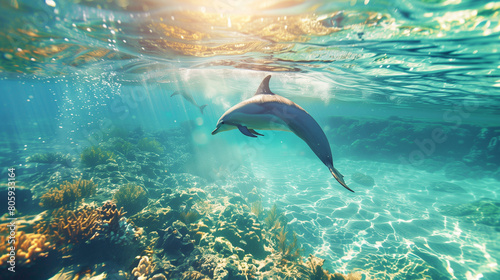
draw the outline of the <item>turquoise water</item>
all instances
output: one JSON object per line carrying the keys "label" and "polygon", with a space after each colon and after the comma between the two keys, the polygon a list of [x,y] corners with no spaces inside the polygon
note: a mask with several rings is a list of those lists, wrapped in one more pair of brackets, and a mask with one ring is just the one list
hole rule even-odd
{"label": "turquoise water", "polygon": [[[214,236],[220,230],[224,209],[237,208],[246,213],[260,200],[264,212],[254,218],[263,226],[273,204],[286,217],[287,229],[294,232],[303,251],[299,263],[311,254],[325,260],[323,267],[333,273],[358,272],[361,279],[500,279],[500,27],[500,3],[483,1],[194,1],[34,1],[10,0],[1,2],[0,30],[1,140],[2,196],[6,192],[10,168],[15,167],[17,185],[28,194],[26,200],[17,200],[18,213],[2,215],[2,225],[12,217],[19,218],[18,231],[34,234],[41,220],[50,221],[52,209],[38,207],[42,194],[68,180],[91,179],[98,184],[97,194],[70,207],[99,206],[128,182],[139,186],[147,192],[148,206],[142,211],[152,213],[156,206],[182,213],[198,211]],[[129,279],[142,256],[148,255],[156,263],[155,273],[164,273],[168,279],[188,279],[185,272],[197,270],[209,279],[246,279],[240,273],[219,278],[198,268],[194,259],[217,249],[211,242],[195,244],[196,249],[182,258],[164,257],[154,244],[152,253],[144,253],[159,231],[176,224],[174,217],[155,228],[146,228],[133,250],[113,247],[87,247],[61,243],[26,264],[19,255],[16,275],[7,270],[9,264],[1,263],[1,276],[23,279],[23,270],[44,267],[33,279],[65,278],[84,272],[95,277]],[[334,164],[355,194],[344,189],[300,137],[287,131],[257,130],[266,136],[251,139],[236,130],[211,135],[220,116],[234,105],[253,96],[263,78],[271,74],[270,90],[299,104],[319,123],[330,143]],[[114,152],[113,161],[85,167],[80,154],[91,146]],[[294,279],[282,273],[275,258],[273,270],[264,264],[247,279]],[[254,263],[269,262],[276,252],[270,227],[262,237],[267,258],[254,256]],[[167,198],[182,192],[197,193],[198,200],[191,198],[181,202],[179,210]],[[30,157],[51,152],[65,155],[67,160],[33,161]],[[157,140],[162,149],[142,149],[139,142],[145,138]],[[99,251],[104,249],[116,255],[130,255],[131,260],[117,261]],[[116,141],[126,141],[133,145],[131,154],[117,148]],[[190,93],[196,105],[179,95],[171,96],[176,90]],[[103,257],[90,261],[82,257],[90,251]],[[49,242],[56,243],[52,233],[46,233]],[[202,114],[197,106],[208,104]],[[202,212],[210,204],[214,212]],[[227,256],[218,251],[221,263]],[[238,263],[249,262],[240,255]]]}

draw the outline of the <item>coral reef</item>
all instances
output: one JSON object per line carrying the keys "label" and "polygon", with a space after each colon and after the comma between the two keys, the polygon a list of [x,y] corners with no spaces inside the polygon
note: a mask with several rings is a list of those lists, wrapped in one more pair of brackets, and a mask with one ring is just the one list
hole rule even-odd
{"label": "coral reef", "polygon": [[363,185],[363,186],[372,187],[375,185],[375,180],[371,176],[358,172],[356,172],[351,175],[352,180],[357,183]]}
{"label": "coral reef", "polygon": [[45,208],[52,209],[71,203],[77,202],[81,199],[95,194],[97,186],[92,180],[75,180],[71,183],[66,181],[57,188],[51,188],[48,192],[41,196],[40,201],[40,206]]}
{"label": "coral reef", "polygon": [[117,205],[124,208],[127,212],[134,213],[138,212],[146,206],[148,202],[147,192],[141,187],[131,183],[128,184],[124,185],[114,194],[113,198]]}
{"label": "coral reef", "polygon": [[101,148],[94,146],[87,148],[83,150],[80,156],[82,164],[85,166],[90,167],[94,167],[100,164],[102,164],[115,161],[115,157],[114,153],[107,151],[101,149]]}
{"label": "coral reef", "polygon": [[[70,269],[74,278],[95,277],[125,279],[232,279],[236,280],[267,279],[349,279],[339,274],[331,274],[323,269],[323,260],[311,257],[307,262],[301,255],[303,251],[294,229],[303,234],[301,226],[289,224],[284,214],[279,211],[275,205],[267,212],[263,207],[263,196],[259,193],[260,187],[266,181],[247,174],[240,182],[229,182],[225,185],[187,173],[182,166],[191,159],[188,151],[190,147],[190,130],[155,134],[138,130],[132,133],[121,131],[114,132],[97,146],[87,148],[81,153],[82,165],[69,166],[41,166],[46,171],[34,191],[36,197],[41,197],[40,205],[48,209],[34,226],[22,228],[25,233],[35,231],[32,237],[40,241],[45,237],[45,249],[53,256],[63,256],[62,262],[55,265],[57,271],[51,271],[51,276],[68,276],[64,268]],[[97,183],[100,187],[99,192],[91,203],[87,198],[82,205],[81,199],[96,194]],[[38,249],[31,249],[33,260],[47,258],[42,255],[36,255]],[[129,221],[124,217],[127,212],[131,215]],[[92,181],[79,180],[71,181],[81,177]],[[47,156],[57,158],[58,154]],[[108,201],[98,207],[101,201]],[[33,168],[41,168],[33,163]]]}
{"label": "coral reef", "polygon": [[[149,253],[148,264],[145,259],[138,268],[134,270],[134,274],[150,277],[155,273],[173,279],[233,279],[237,280],[258,279],[323,279],[327,280],[340,279],[361,279],[355,275],[332,274],[322,268],[323,260],[310,256],[309,261],[305,262],[300,255],[302,251],[297,236],[287,223],[284,215],[274,206],[261,216],[266,216],[268,227],[263,225],[252,211],[238,196],[226,197],[221,201],[214,201],[210,198],[193,202],[200,194],[195,191],[176,190],[164,196],[157,203],[163,206],[170,205],[174,207],[168,212],[179,213],[164,223],[167,227],[163,230],[158,230],[150,235],[153,246],[145,252]],[[153,210],[150,204],[148,212]],[[147,267],[155,268],[147,271]],[[195,217],[191,219],[189,213]]]}
{"label": "coral reef", "polygon": [[144,138],[139,140],[137,146],[140,150],[150,152],[156,153],[158,154],[163,152],[163,148],[162,146],[157,140],[148,138]]}

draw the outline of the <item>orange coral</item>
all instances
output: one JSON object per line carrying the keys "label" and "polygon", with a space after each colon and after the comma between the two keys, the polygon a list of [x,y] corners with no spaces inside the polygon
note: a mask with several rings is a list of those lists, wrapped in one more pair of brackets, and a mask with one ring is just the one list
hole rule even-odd
{"label": "orange coral", "polygon": [[[78,244],[87,240],[91,240],[103,232],[117,232],[120,226],[118,221],[123,217],[124,213],[123,209],[117,209],[115,204],[108,202],[98,209],[94,209],[88,206],[74,211],[61,208],[52,213],[52,219],[36,226],[37,231],[52,236],[56,244]],[[63,252],[66,249],[62,248]]]}
{"label": "orange coral", "polygon": [[[17,231],[14,239],[16,243],[10,244],[7,241],[7,234],[2,230],[0,237],[0,252],[7,252],[10,247],[13,246],[15,247],[16,257],[16,264],[21,265],[28,264],[38,259],[42,258],[47,257],[50,252],[55,250],[54,244],[50,243],[46,235],[45,234],[31,233],[26,233],[23,231]],[[8,253],[0,256],[0,264],[5,264],[9,259],[10,255]]]}

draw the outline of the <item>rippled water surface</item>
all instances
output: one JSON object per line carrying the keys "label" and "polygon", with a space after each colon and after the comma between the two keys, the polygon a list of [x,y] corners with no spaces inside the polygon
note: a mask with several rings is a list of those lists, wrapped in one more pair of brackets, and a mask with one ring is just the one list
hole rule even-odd
{"label": "rippled water surface", "polygon": [[[198,177],[209,186],[246,196],[254,187],[260,193],[265,210],[275,205],[282,210],[304,249],[304,256],[312,254],[325,259],[324,268],[336,272],[362,271],[364,279],[500,279],[500,54],[500,2],[467,0],[263,1],[74,0],[66,1],[2,0],[1,4],[0,29],[1,143],[0,158],[3,180],[7,180],[7,167],[17,166],[20,183],[32,190],[35,198],[41,194],[40,188],[51,183],[83,176],[86,171],[77,166],[68,171],[27,162],[32,154],[58,151],[78,159],[82,149],[91,146],[106,146],[108,132],[116,128],[131,131],[141,130],[160,139],[160,131],[183,130],[188,138],[165,138],[162,161],[169,164],[162,176],[188,173]],[[355,193],[345,191],[299,137],[287,132],[267,131],[258,140],[245,137],[236,130],[211,136],[220,115],[232,106],[253,95],[263,78],[271,74],[270,90],[299,104],[315,118],[326,133],[332,147],[334,163]],[[189,92],[197,104],[171,94],[177,91]],[[115,190],[119,185],[110,183],[99,187]],[[208,104],[203,114],[193,105]],[[368,175],[375,182],[366,184],[361,175]],[[147,188],[145,175],[136,181]],[[176,149],[189,144],[190,150]]]}

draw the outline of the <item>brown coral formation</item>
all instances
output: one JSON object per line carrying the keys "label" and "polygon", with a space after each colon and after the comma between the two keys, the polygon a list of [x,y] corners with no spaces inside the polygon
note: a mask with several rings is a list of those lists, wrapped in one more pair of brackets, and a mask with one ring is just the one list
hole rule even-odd
{"label": "brown coral formation", "polygon": [[75,180],[71,183],[66,181],[57,188],[52,188],[40,198],[40,206],[47,208],[52,209],[63,206],[67,204],[77,202],[81,199],[95,194],[97,186],[92,180]]}
{"label": "brown coral formation", "polygon": [[124,212],[123,208],[118,209],[117,205],[109,201],[105,203],[101,206],[101,207],[97,209],[100,213],[101,217],[100,217],[103,222],[108,224],[111,229],[116,231],[118,228],[120,219],[124,216],[125,212]]}
{"label": "brown coral formation", "polygon": [[[47,257],[51,252],[55,250],[55,246],[50,242],[45,234],[29,233],[22,231],[17,231],[14,239],[16,243],[9,244],[7,239],[7,233],[2,230],[0,237],[0,252],[4,253],[10,251],[10,246],[15,246],[16,260],[16,265],[22,266],[33,262],[39,259]],[[3,265],[9,260],[10,255],[7,253],[0,256],[0,264]]]}
{"label": "brown coral formation", "polygon": [[145,280],[150,278],[148,276],[152,274],[154,270],[155,266],[151,261],[150,261],[148,256],[143,256],[140,260],[138,266],[133,269],[132,271],[132,275],[136,277],[137,277],[138,280]]}
{"label": "brown coral formation", "polygon": [[[52,220],[41,223],[37,226],[38,232],[53,236],[54,242],[61,245],[72,244],[78,244],[95,238],[104,233],[111,232],[118,232],[120,226],[119,222],[124,214],[123,209],[118,209],[114,203],[108,202],[99,208],[95,209],[91,207],[87,206],[74,211],[61,208],[52,213]],[[65,251],[65,246],[59,249]]]}
{"label": "brown coral formation", "polygon": [[100,217],[99,211],[90,207],[85,207],[74,211],[73,210],[59,209],[53,212],[51,220],[41,224],[36,228],[39,232],[51,235],[57,244],[65,245],[66,244],[76,244],[89,239],[93,236],[97,229],[98,225],[96,222]]}

